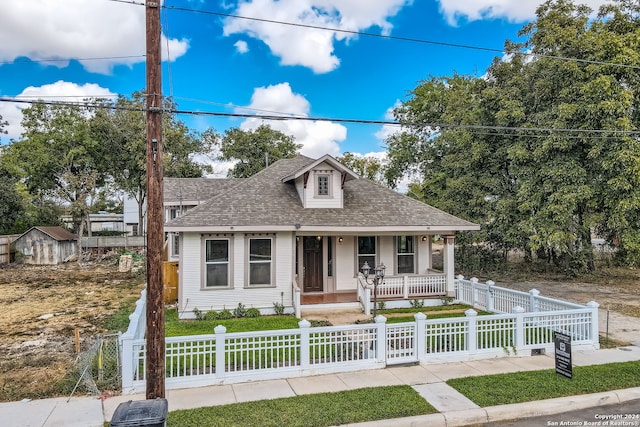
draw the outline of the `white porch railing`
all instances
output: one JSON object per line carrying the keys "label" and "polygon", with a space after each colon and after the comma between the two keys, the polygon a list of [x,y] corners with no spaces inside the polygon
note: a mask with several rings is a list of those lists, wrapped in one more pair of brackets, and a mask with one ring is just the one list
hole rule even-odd
{"label": "white porch railing", "polygon": [[[472,309],[467,310],[464,317],[428,320],[423,313],[416,313],[414,321],[387,325],[385,317],[379,316],[370,324],[311,328],[309,322],[301,320],[298,329],[236,333],[227,333],[223,326],[216,327],[213,334],[166,338],[166,388],[190,387],[264,379],[270,379],[380,368],[392,364],[415,362],[442,362],[514,355],[535,349],[553,350],[555,332],[560,331],[571,336],[573,348],[599,348],[598,323],[598,303],[592,302],[584,306],[538,296],[537,292],[524,293],[460,278],[456,286],[462,301],[469,298],[484,310],[492,306],[505,307],[512,304],[511,312],[482,316]],[[145,388],[145,365],[144,314],[145,296],[143,292],[127,332],[121,336],[123,393],[141,391]]]}
{"label": "white porch railing", "polygon": [[[377,300],[401,299],[405,300],[447,295],[446,282],[446,274],[438,272],[431,272],[425,275],[385,276],[381,284],[377,285]],[[362,275],[358,275],[358,299],[365,313],[369,316],[372,302],[371,297],[373,293],[373,286],[367,284]]]}

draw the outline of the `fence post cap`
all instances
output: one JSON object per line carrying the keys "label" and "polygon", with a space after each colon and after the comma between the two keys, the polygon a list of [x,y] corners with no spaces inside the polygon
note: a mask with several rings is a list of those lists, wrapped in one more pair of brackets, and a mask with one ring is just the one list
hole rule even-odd
{"label": "fence post cap", "polygon": [[486,283],[489,286],[494,286],[495,284],[495,282],[491,280],[487,280]]}
{"label": "fence post cap", "polygon": [[417,320],[425,320],[427,318],[426,314],[422,313],[423,312],[419,312],[415,314],[414,317]]}
{"label": "fence post cap", "polygon": [[479,282],[479,279],[475,277],[472,277],[470,280],[470,281],[475,283]]}
{"label": "fence post cap", "polygon": [[530,294],[534,296],[538,296],[540,295],[540,291],[534,288],[529,291]]}
{"label": "fence post cap", "polygon": [[478,312],[473,309],[469,309],[465,311],[465,316],[469,317],[476,316],[477,316]]}
{"label": "fence post cap", "polygon": [[525,309],[524,308],[520,306],[517,306],[513,308],[513,313],[524,313],[525,311]]}
{"label": "fence post cap", "polygon": [[226,327],[222,325],[219,325],[214,328],[214,332],[217,334],[221,334],[226,332]]}
{"label": "fence post cap", "polygon": [[310,328],[311,323],[307,320],[306,319],[302,319],[302,320],[298,322],[298,326],[301,328]]}
{"label": "fence post cap", "polygon": [[464,280],[465,278],[465,276],[461,274],[460,273],[457,277],[458,280]]}
{"label": "fence post cap", "polygon": [[385,316],[381,315],[377,315],[374,319],[374,322],[377,323],[386,323],[387,319]]}
{"label": "fence post cap", "polygon": [[587,306],[591,308],[598,308],[600,306],[597,302],[593,301],[591,301],[587,303]]}

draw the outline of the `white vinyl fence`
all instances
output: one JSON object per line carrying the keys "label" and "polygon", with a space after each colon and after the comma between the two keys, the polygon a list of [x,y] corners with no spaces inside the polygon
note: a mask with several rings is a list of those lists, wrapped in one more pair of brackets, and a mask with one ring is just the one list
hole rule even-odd
{"label": "white vinyl fence", "polygon": [[[236,333],[227,333],[223,326],[216,327],[213,334],[165,338],[166,388],[198,387],[207,385],[381,368],[391,364],[439,362],[531,354],[531,350],[553,351],[554,332],[559,331],[571,335],[574,348],[599,348],[598,329],[598,304],[592,302],[584,306],[542,297],[535,291],[525,293],[497,287],[490,282],[484,284],[458,276],[456,287],[460,301],[497,314],[480,316],[472,309],[467,310],[462,318],[429,319],[422,313],[416,313],[413,322],[386,324],[386,318],[377,315],[374,323],[367,324],[311,328],[306,320],[300,320],[298,329]],[[145,390],[144,294],[132,315],[129,330],[121,337],[123,393]]]}

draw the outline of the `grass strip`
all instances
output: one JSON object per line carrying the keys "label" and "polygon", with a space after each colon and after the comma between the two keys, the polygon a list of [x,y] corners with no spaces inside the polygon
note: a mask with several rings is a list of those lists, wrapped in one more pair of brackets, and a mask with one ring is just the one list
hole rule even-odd
{"label": "grass strip", "polygon": [[573,367],[573,378],[570,379],[557,374],[552,370],[533,371],[450,379],[447,383],[478,405],[482,407],[525,402],[568,396],[595,393],[640,386],[640,361],[633,361],[600,365],[582,366]]}
{"label": "grass strip", "polygon": [[409,386],[390,386],[386,387],[365,388],[338,392],[304,395],[292,397],[224,405],[168,412],[167,426],[254,427],[320,427],[435,413],[438,412]]}
{"label": "grass strip", "polygon": [[473,307],[469,305],[463,304],[452,304],[450,305],[434,306],[430,306],[418,308],[411,307],[403,308],[383,309],[379,309],[377,313],[383,315],[387,314],[402,313],[411,313],[424,312],[429,316],[429,312],[446,311],[455,311],[453,310],[463,311]]}
{"label": "grass strip", "polygon": [[181,321],[167,316],[165,323],[165,336],[169,337],[176,336],[183,336],[207,334],[213,334],[215,326],[222,325],[227,328],[227,333],[269,330],[292,329],[297,329],[299,320],[293,316],[262,316],[255,318],[248,318],[221,320],[195,320]]}
{"label": "grass strip", "polygon": [[[460,318],[465,317],[464,313],[452,313],[427,313],[427,320],[439,319],[444,318]],[[387,318],[387,324],[399,323],[408,322],[415,322],[415,316],[394,316]],[[480,310],[476,313],[481,316],[486,315],[492,315],[495,313]]]}

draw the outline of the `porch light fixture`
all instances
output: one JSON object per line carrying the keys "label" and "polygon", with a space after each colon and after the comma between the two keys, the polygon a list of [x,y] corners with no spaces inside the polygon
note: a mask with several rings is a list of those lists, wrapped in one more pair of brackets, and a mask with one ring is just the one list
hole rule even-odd
{"label": "porch light fixture", "polygon": [[423,235],[421,239],[423,241],[421,242],[426,242],[428,239],[426,235]]}
{"label": "porch light fixture", "polygon": [[340,236],[338,238],[338,243],[341,244],[343,243],[343,238],[344,237]]}
{"label": "porch light fixture", "polygon": [[317,234],[316,238],[319,242],[320,241],[322,240],[322,236],[318,235]]}
{"label": "porch light fixture", "polygon": [[374,288],[374,308],[373,312],[374,320],[377,315],[377,288],[379,284],[383,281],[385,274],[386,268],[382,262],[377,266],[375,268],[373,272],[374,274],[371,283],[368,280],[369,276],[371,272],[371,267],[369,266],[367,261],[365,261],[361,268],[366,284],[372,284]]}

